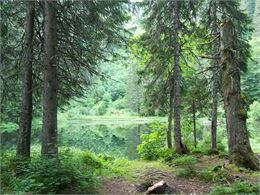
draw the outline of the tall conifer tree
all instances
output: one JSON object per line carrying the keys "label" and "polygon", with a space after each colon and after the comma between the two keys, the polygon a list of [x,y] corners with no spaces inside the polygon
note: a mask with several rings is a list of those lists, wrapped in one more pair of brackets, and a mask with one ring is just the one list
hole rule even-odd
{"label": "tall conifer tree", "polygon": [[25,38],[24,55],[22,69],[23,76],[22,85],[23,86],[21,111],[20,118],[20,124],[18,137],[17,148],[17,156],[28,158],[30,156],[31,130],[32,120],[32,111],[33,107],[32,96],[32,83],[33,77],[32,73],[33,69],[32,67],[33,63],[33,44],[34,30],[35,16],[35,1],[27,1],[27,13],[25,25]]}
{"label": "tall conifer tree", "polygon": [[[172,144],[171,137],[172,139],[172,118],[174,118],[174,144],[175,148],[178,153],[186,153],[188,148],[182,143],[181,128],[181,96],[182,75],[181,66],[185,60],[185,56],[183,52],[188,37],[192,34],[195,23],[196,2],[190,1],[167,0],[165,1],[145,1],[146,10],[144,14],[146,16],[145,25],[146,32],[143,35],[142,40],[145,47],[151,55],[147,61],[147,65],[143,72],[143,74],[152,78],[152,84],[148,90],[154,90],[154,85],[159,84],[161,85],[159,94],[163,93],[167,93],[168,103],[168,122],[167,139],[168,147],[171,148]],[[156,97],[161,97],[160,94]]]}

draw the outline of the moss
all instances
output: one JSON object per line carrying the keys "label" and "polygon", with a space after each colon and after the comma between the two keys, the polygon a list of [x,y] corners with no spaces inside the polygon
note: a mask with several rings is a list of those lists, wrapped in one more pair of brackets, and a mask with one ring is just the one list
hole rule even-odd
{"label": "moss", "polygon": [[242,108],[239,109],[237,114],[240,118],[245,119],[247,118],[247,113],[246,109]]}
{"label": "moss", "polygon": [[231,79],[228,73],[226,72],[224,72],[223,75],[223,88],[225,88],[231,83]]}
{"label": "moss", "polygon": [[235,172],[248,172],[248,170],[242,167],[240,167],[234,164],[230,164],[226,165],[226,168],[231,170]]}
{"label": "moss", "polygon": [[260,170],[259,163],[259,162],[255,155],[251,152],[240,150],[240,152],[238,152],[231,154],[230,158],[231,162],[238,166],[240,166],[253,170]]}

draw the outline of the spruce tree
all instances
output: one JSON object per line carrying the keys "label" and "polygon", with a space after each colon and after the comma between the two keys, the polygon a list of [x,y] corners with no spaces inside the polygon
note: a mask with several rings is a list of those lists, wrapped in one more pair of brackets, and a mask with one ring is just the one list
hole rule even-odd
{"label": "spruce tree", "polygon": [[45,37],[44,38],[44,49],[45,53],[44,68],[44,80],[43,103],[43,111],[42,142],[41,155],[48,157],[54,157],[58,155],[58,136],[57,123],[58,89],[57,66],[58,66],[57,45],[57,5],[56,1],[45,1],[44,4],[45,21],[44,26]]}
{"label": "spruce tree", "polygon": [[228,135],[228,141],[229,157],[231,162],[239,166],[243,166],[250,169],[255,170],[259,170],[259,162],[257,158],[254,154],[251,148],[249,140],[248,132],[246,124],[247,114],[245,103],[241,95],[240,77],[241,67],[241,59],[238,57],[241,52],[240,43],[237,33],[236,27],[230,19],[225,19],[221,28],[220,34],[221,42],[221,61],[223,69],[223,86],[224,104]]}
{"label": "spruce tree", "polygon": [[32,111],[33,107],[32,96],[32,86],[33,74],[32,76],[33,70],[32,66],[33,64],[33,43],[35,18],[35,2],[29,1],[27,4],[27,13],[25,25],[25,40],[23,64],[23,86],[21,112],[19,132],[18,138],[17,149],[17,156],[26,157],[26,158],[30,157],[31,130],[32,120]]}
{"label": "spruce tree", "polygon": [[[183,49],[194,29],[195,23],[195,18],[196,2],[190,1],[179,1],[176,0],[172,1],[144,1],[145,9],[144,15],[146,16],[144,27],[146,31],[141,38],[144,46],[150,55],[147,61],[147,65],[142,74],[151,77],[150,88],[149,90],[154,90],[156,85],[160,85],[160,92],[156,94],[167,93],[168,103],[168,123],[167,138],[168,148],[172,147],[171,135],[172,129],[172,116],[174,119],[174,144],[175,148],[178,153],[186,153],[187,149],[182,142],[181,129],[181,111],[180,113],[182,94],[181,96],[182,77],[181,64],[185,62]],[[162,99],[160,95],[156,96]]]}
{"label": "spruce tree", "polygon": [[[230,160],[235,163],[252,169],[257,169],[257,163],[249,143],[248,134],[245,122],[246,120],[246,104],[241,95],[240,82],[240,72],[247,70],[248,59],[250,58],[250,49],[249,40],[252,34],[252,22],[250,17],[240,9],[240,4],[236,1],[210,1],[210,5],[206,8],[209,17],[207,21],[203,21],[206,31],[211,35],[209,40],[207,42],[206,47],[211,48],[211,53],[204,52],[208,55],[212,62],[211,69],[213,73],[212,96],[213,100],[212,115],[212,149],[216,150],[216,129],[214,123],[214,118],[216,119],[214,103],[216,99],[217,93],[215,92],[216,88],[216,84],[215,80],[216,76],[222,81],[218,83],[218,91],[222,91],[221,95],[223,96],[225,105],[224,104],[227,125],[229,152]],[[236,84],[233,88],[235,96],[232,96],[231,88],[235,81]],[[221,48],[217,41],[219,36],[221,36]],[[242,113],[232,114],[230,112],[233,108],[233,113],[238,112],[238,108]],[[236,100],[236,105],[231,106],[233,100]],[[244,158],[245,154],[246,152],[248,156]],[[237,143],[238,143],[242,146],[238,147]],[[233,139],[235,135],[237,139]]]}

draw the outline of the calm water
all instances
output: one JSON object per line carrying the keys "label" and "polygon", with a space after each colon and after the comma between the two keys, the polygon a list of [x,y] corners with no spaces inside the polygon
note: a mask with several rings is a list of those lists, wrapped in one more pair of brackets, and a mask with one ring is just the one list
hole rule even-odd
{"label": "calm water", "polygon": [[[129,159],[134,159],[138,158],[136,147],[140,142],[140,133],[149,131],[147,124],[143,123],[125,123],[121,122],[121,123],[116,122],[114,125],[111,121],[107,124],[101,123],[102,124],[92,123],[86,123],[86,121],[71,121],[64,124],[59,128],[59,144],[62,146],[70,146],[78,148],[84,150],[90,150],[96,153],[99,153],[111,155],[119,157],[125,157]],[[2,149],[15,149],[16,143],[17,131],[10,132],[12,133],[4,132],[1,135],[1,145]],[[32,137],[32,144],[40,144],[41,130],[41,126],[33,128]]]}

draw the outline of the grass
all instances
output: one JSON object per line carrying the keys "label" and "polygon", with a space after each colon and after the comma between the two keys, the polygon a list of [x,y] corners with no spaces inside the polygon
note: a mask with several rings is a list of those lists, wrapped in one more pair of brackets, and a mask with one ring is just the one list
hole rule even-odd
{"label": "grass", "polygon": [[194,169],[186,168],[180,168],[182,169],[177,169],[176,172],[176,176],[179,177],[189,178],[195,176],[196,175],[196,171]]}
{"label": "grass", "polygon": [[150,161],[134,160],[120,159],[116,159],[111,163],[108,165],[109,169],[103,173],[105,176],[110,177],[120,176],[132,182],[136,182],[139,178],[142,175],[147,171],[153,169],[157,169],[169,172],[173,172],[173,168],[172,168],[165,164],[159,161]]}
{"label": "grass", "polygon": [[[217,155],[213,158],[209,156],[205,156],[201,157],[190,155],[184,155],[186,156],[176,157],[173,161],[173,165],[169,166],[166,165],[165,162],[155,161],[147,161],[137,160],[131,161],[124,159],[116,159],[109,164],[109,170],[103,173],[106,177],[110,178],[119,176],[124,178],[128,181],[136,183],[137,182],[141,182],[140,176],[143,176],[147,171],[152,170],[160,170],[180,177],[189,179],[192,178],[201,180],[207,183],[217,184],[210,193],[215,194],[239,194],[250,193],[254,194],[258,193],[257,189],[257,185],[254,184],[257,179],[259,175],[259,172],[255,172],[236,166],[232,164],[228,164],[223,170],[220,166],[214,166],[207,161],[214,160],[210,163],[214,163],[219,158]],[[249,177],[251,182],[252,179],[252,183],[248,181],[242,181]],[[239,180],[234,177],[235,175],[240,175]],[[221,158],[218,160],[222,160]]]}
{"label": "grass", "polygon": [[199,161],[198,160],[195,156],[189,155],[184,155],[179,157],[178,157],[173,160],[173,162],[175,165],[190,166],[195,164]]}
{"label": "grass", "polygon": [[183,178],[191,177],[195,176],[197,174],[195,168],[195,164],[198,163],[198,159],[195,156],[191,155],[182,155],[184,156],[175,157],[177,158],[173,159],[173,165],[180,167],[181,168],[177,168],[176,172],[176,176],[179,177],[185,177]]}
{"label": "grass", "polygon": [[[77,148],[69,147],[64,147],[60,148],[60,153],[65,153],[68,151],[76,157],[81,156],[83,152],[89,154],[87,157],[90,155],[91,159],[96,159],[100,161],[104,166],[102,172],[101,170],[101,175],[108,177],[115,177],[120,176],[125,178],[130,181],[136,181],[136,179],[147,171],[151,169],[157,169],[168,172],[174,172],[174,168],[169,166],[164,163],[160,161],[154,161],[134,160],[130,160],[123,158],[118,158],[101,154],[98,155],[88,151],[83,151]],[[40,153],[40,145],[33,145],[32,149],[32,154],[36,155]]]}
{"label": "grass", "polygon": [[[235,179],[230,182],[229,178],[239,174],[241,179],[249,178],[253,181],[257,181],[260,172],[255,172],[244,169],[231,164],[226,165],[224,169],[219,166],[214,165],[216,161],[223,160],[222,158],[216,155],[212,156],[190,155],[176,156],[173,160],[171,166],[166,165],[165,162],[159,161],[129,160],[122,158],[116,158],[111,156],[107,156],[102,154],[98,155],[88,151],[83,151],[79,149],[62,147],[60,149],[60,153],[63,158],[63,163],[65,167],[61,173],[67,174],[66,166],[73,171],[72,178],[74,179],[69,182],[72,188],[70,192],[74,192],[79,187],[74,185],[73,181],[78,182],[82,176],[86,176],[90,178],[90,183],[97,186],[99,185],[100,176],[110,179],[114,177],[122,177],[126,180],[132,183],[138,183],[142,182],[143,176],[149,171],[158,170],[172,174],[178,177],[199,179],[214,184],[219,184],[212,190],[212,194],[247,193],[253,193],[257,192],[257,186],[248,182]],[[30,178],[36,179],[46,172],[46,171],[35,163],[35,168],[31,169],[36,173],[27,173]],[[33,145],[32,150],[32,156],[37,159],[40,153],[40,145]],[[41,182],[38,180],[29,185],[31,189],[35,189],[36,184],[36,191],[42,190]],[[15,182],[14,190],[20,189],[19,185],[24,183],[23,178],[16,180],[11,177],[11,181]],[[95,177],[89,176],[87,170],[91,170],[92,166],[92,172],[95,173]],[[11,151],[6,154],[10,156],[7,159],[15,155],[15,151]],[[55,175],[53,175],[52,180],[57,183]],[[44,180],[44,185],[50,185],[49,182]],[[8,176],[10,171],[6,169],[6,177]],[[88,181],[81,186],[87,186]],[[39,165],[45,165],[40,162],[39,160]],[[27,182],[32,182],[28,179],[26,179]],[[62,180],[63,175],[59,176]],[[61,184],[57,184],[58,188]],[[27,190],[22,188],[25,192]],[[49,169],[50,172],[53,169]],[[228,185],[227,183],[232,183]]]}

